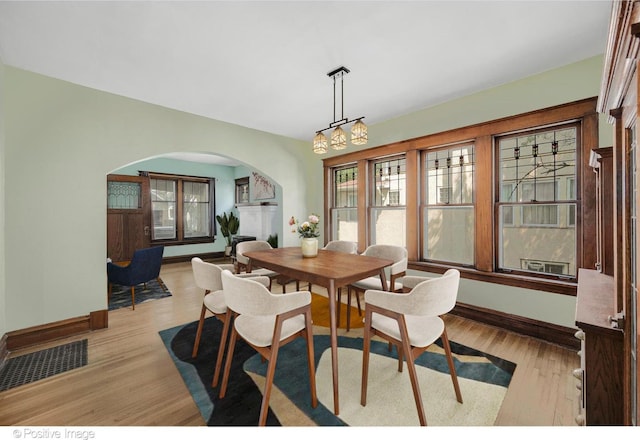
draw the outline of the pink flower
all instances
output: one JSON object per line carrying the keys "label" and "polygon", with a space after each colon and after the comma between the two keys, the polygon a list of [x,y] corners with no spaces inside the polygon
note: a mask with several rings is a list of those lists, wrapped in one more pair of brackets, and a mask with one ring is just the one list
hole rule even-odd
{"label": "pink flower", "polygon": [[302,223],[298,223],[298,220],[293,216],[291,216],[288,223],[292,228],[292,232],[297,232],[301,238],[311,238],[320,236],[319,224],[320,220],[319,216],[316,214],[312,214],[308,216],[308,220]]}

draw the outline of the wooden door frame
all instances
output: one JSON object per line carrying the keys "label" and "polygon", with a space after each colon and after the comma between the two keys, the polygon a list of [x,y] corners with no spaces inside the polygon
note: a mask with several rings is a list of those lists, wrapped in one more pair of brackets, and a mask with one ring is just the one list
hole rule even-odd
{"label": "wooden door frame", "polygon": [[[124,239],[129,243],[128,247],[126,243],[121,244],[123,249],[146,248],[150,246],[151,242],[151,214],[150,187],[149,178],[145,176],[137,176],[110,174],[107,177],[107,186],[109,182],[127,182],[140,184],[140,195],[138,207],[130,209],[114,209],[107,207],[107,252],[109,255],[109,214],[120,214],[125,215],[134,214],[138,214],[142,216],[142,230],[139,231],[126,231]],[[132,255],[132,251],[126,253]],[[141,244],[132,244],[132,242],[137,243]],[[131,235],[132,232],[136,235]]]}

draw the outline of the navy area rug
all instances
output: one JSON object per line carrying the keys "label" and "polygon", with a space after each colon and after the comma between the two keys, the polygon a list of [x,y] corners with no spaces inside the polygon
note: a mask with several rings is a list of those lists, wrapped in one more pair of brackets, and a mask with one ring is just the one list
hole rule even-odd
{"label": "navy area rug", "polygon": [[[223,400],[218,398],[219,385],[214,390],[211,386],[222,328],[222,323],[214,317],[210,317],[205,320],[197,358],[191,358],[198,321],[161,331],[160,335],[164,343],[208,426],[257,426],[262,398],[261,391],[243,370],[244,362],[255,355],[256,351],[239,338],[236,343],[226,396]],[[267,425],[280,427],[280,423],[270,409],[267,421]]]}
{"label": "navy area rug", "polygon": [[[403,373],[397,373],[397,357],[394,350],[389,352],[387,343],[372,341],[368,403],[366,409],[359,405],[359,381],[362,365],[362,337],[338,337],[340,373],[341,401],[340,418],[333,414],[330,377],[330,340],[328,335],[314,335],[314,345],[319,405],[311,409],[306,360],[306,342],[298,339],[282,347],[279,352],[274,384],[305,417],[318,426],[372,426],[388,424],[383,419],[388,415],[388,423],[397,426],[411,426],[417,417],[413,398],[401,399],[406,408],[395,408],[400,413],[410,413],[409,420],[390,414],[388,398],[376,399],[376,387],[385,387],[386,379],[377,373],[376,364],[385,372],[390,372],[411,390],[406,368]],[[211,387],[222,323],[214,318],[206,318],[198,355],[194,360],[191,356],[198,321],[159,332],[163,341],[208,426],[257,426],[263,391],[251,379],[251,374],[265,376],[267,365],[253,349],[238,338],[232,364],[227,394],[223,400],[218,398],[219,387]],[[469,423],[477,426],[492,425],[517,365],[451,341],[458,376],[465,404],[456,403],[445,357],[438,341],[431,350],[420,356],[416,363],[423,370],[443,377],[443,385],[433,386],[433,378],[420,381],[421,387],[431,392],[422,394],[429,425],[463,426],[467,421],[428,414],[434,406],[446,408],[442,401],[449,400],[454,409],[462,411],[459,417],[466,418],[464,411],[474,412],[494,411],[483,418],[469,418]],[[270,408],[267,425],[279,427],[282,423]],[[486,386],[497,393],[492,405]],[[375,413],[377,405],[382,405],[382,416]],[[355,392],[345,391],[342,386],[353,386]],[[396,394],[398,390],[389,391],[382,388],[381,393]],[[436,406],[428,402],[429,398],[439,399]],[[441,392],[441,396],[434,392],[436,388]],[[389,382],[388,386],[399,387]],[[380,361],[390,363],[383,366]]]}

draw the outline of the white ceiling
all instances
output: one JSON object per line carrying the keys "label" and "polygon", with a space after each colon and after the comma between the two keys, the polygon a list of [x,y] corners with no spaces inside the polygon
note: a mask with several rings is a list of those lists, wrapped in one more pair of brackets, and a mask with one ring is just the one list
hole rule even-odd
{"label": "white ceiling", "polygon": [[344,80],[344,117],[364,117],[369,125],[603,53],[606,46],[611,1],[448,1],[133,1],[44,1],[0,1],[0,59],[9,65],[100,90],[207,117],[307,141],[333,121],[333,84],[327,73],[342,65],[351,70]]}

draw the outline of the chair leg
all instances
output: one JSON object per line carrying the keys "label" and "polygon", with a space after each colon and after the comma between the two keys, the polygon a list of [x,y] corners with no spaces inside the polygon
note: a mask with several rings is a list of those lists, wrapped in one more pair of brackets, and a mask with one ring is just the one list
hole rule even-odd
{"label": "chair leg", "polygon": [[219,393],[219,398],[224,398],[226,393],[231,365],[237,337],[237,332],[234,325],[230,337],[228,350],[227,357],[224,370],[222,382]]}
{"label": "chair leg", "polygon": [[312,319],[310,307],[305,314],[305,318],[307,346],[307,355],[308,361],[309,377],[311,396],[311,404],[312,408],[316,408],[318,403],[317,396],[315,374],[314,346],[313,341]]}
{"label": "chair leg", "polygon": [[358,290],[355,290],[354,292],[356,299],[358,312],[359,316],[362,316],[362,312],[360,299],[360,295]]}
{"label": "chair leg", "polygon": [[109,282],[108,285],[108,302],[109,304],[112,294],[112,283]]}
{"label": "chair leg", "polygon": [[414,397],[416,404],[418,415],[419,420],[421,426],[427,426],[426,417],[421,396],[420,390],[418,382],[417,373],[414,361],[411,355],[407,353],[407,365],[412,386]]}
{"label": "chair leg", "polygon": [[272,343],[269,351],[268,364],[265,379],[265,389],[264,389],[258,425],[261,426],[265,426],[267,419],[269,406],[270,396],[272,390],[275,371],[280,343],[280,339],[282,327],[282,321],[278,316],[274,329]]}
{"label": "chair leg", "polygon": [[419,387],[417,373],[411,348],[409,341],[408,332],[403,318],[398,321],[401,336],[402,346],[401,350],[406,358],[408,370],[418,414],[419,421],[421,426],[427,426],[426,417]]}
{"label": "chair leg", "polygon": [[336,324],[338,328],[340,325],[341,305],[342,288],[338,288],[337,292],[336,303],[336,319],[337,317]]}
{"label": "chair leg", "polygon": [[346,327],[347,333],[350,329],[350,322],[351,302],[351,296],[352,290],[349,286],[348,290],[347,299],[347,320]]}
{"label": "chair leg", "polygon": [[367,393],[368,375],[368,371],[370,352],[371,328],[371,321],[372,313],[365,310],[365,319],[363,337],[363,354],[362,371],[361,394],[361,405],[366,406]]}
{"label": "chair leg", "polygon": [[162,289],[163,291],[167,291],[168,289],[160,277],[159,276],[156,280]]}
{"label": "chair leg", "polygon": [[197,355],[202,332],[203,325],[206,312],[206,308],[204,304],[203,305],[201,311],[200,317],[195,338],[194,342],[194,346],[192,352],[192,358],[195,358]]}
{"label": "chair leg", "polygon": [[216,362],[212,383],[212,387],[216,387],[218,385],[223,356],[226,346],[230,326],[233,319],[233,314],[229,309],[223,318],[217,317],[219,319],[223,320],[224,322],[222,334],[220,340]]}
{"label": "chair leg", "polygon": [[135,286],[131,286],[131,290],[132,304],[132,310],[135,310]]}
{"label": "chair leg", "polygon": [[463,401],[460,390],[454,363],[447,334],[445,328],[441,336],[441,337],[446,355],[449,368],[457,400],[459,403],[463,403]]}

